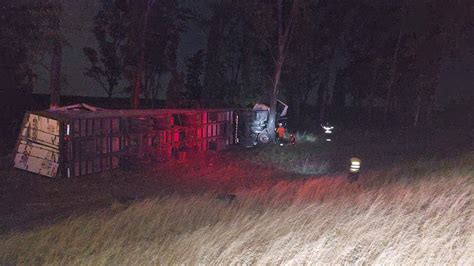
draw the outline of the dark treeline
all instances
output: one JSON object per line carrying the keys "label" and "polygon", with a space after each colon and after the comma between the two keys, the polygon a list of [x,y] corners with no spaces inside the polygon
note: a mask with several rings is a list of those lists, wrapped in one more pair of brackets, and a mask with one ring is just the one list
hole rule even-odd
{"label": "dark treeline", "polygon": [[[467,38],[470,20],[468,11],[469,1],[360,1],[337,0],[333,1],[305,1],[299,4],[300,9],[290,36],[290,42],[283,67],[278,96],[285,99],[290,104],[293,126],[299,128],[308,124],[308,120],[316,123],[327,120],[338,120],[348,117],[348,112],[358,112],[358,117],[350,116],[361,122],[377,121],[381,124],[397,124],[418,125],[432,122],[432,112],[442,64],[453,55],[461,38]],[[245,104],[262,98],[271,86],[276,47],[275,5],[272,1],[216,1],[212,6],[212,15],[208,22],[210,26],[208,39],[203,89],[204,102],[232,104]]]}
{"label": "dark treeline", "polygon": [[[424,0],[416,1],[400,0],[376,1],[372,0],[262,1],[215,0],[208,3],[210,12],[205,15],[190,9],[180,0],[98,0],[102,6],[93,19],[93,33],[98,42],[98,47],[82,47],[89,64],[82,74],[96,81],[97,88],[110,98],[125,91],[130,94],[130,108],[140,108],[140,99],[151,104],[162,95],[166,95],[167,107],[246,107],[257,102],[267,103],[273,108],[277,97],[290,104],[290,126],[299,129],[315,126],[324,121],[386,125],[429,125],[435,121],[434,102],[443,64],[458,52],[460,41],[472,41],[469,32],[473,25],[470,15],[470,0],[443,1],[439,0]],[[62,0],[4,0],[0,5],[0,50],[3,102],[2,123],[8,123],[10,117],[21,115],[11,110],[24,110],[38,78],[35,70],[39,66],[47,69],[51,93],[50,106],[59,105],[61,87],[68,86],[61,72],[62,54],[69,44],[61,33],[73,26],[62,15],[64,4]],[[207,34],[207,42],[196,48],[197,52],[185,61],[184,69],[178,69],[178,49],[182,36],[191,28],[202,28]]]}

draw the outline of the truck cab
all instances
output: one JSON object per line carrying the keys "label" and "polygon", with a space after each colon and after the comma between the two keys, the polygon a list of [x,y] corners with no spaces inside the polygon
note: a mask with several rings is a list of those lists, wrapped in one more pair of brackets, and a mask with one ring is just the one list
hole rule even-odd
{"label": "truck cab", "polygon": [[[243,124],[241,138],[241,142],[244,146],[248,147],[255,146],[259,144],[266,144],[271,142],[270,135],[268,131],[268,121],[270,108],[268,104],[256,103],[251,110],[246,110],[242,112],[242,120]],[[282,100],[277,100],[277,115],[275,123],[277,124],[282,123],[285,128],[287,124],[287,117],[288,105],[281,101]]]}

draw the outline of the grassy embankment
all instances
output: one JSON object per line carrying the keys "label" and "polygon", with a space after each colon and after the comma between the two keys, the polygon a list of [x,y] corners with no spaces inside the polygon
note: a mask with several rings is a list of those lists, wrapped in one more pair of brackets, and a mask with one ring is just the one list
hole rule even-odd
{"label": "grassy embankment", "polygon": [[[305,262],[334,263],[449,264],[474,264],[474,154],[468,153],[449,160],[425,159],[388,167],[383,170],[377,168],[364,172],[358,183],[348,183],[342,174],[295,180],[283,180],[273,184],[235,191],[236,199],[230,203],[217,199],[215,195],[171,196],[135,203],[129,206],[114,204],[110,210],[79,217],[74,217],[52,226],[22,233],[12,233],[0,236],[0,263],[35,264],[153,264],[202,263],[206,264],[251,263],[301,263]],[[256,153],[261,163],[275,161],[284,166],[287,161],[297,171],[296,161],[306,161],[304,172],[325,172],[314,165],[308,163],[307,145],[302,145],[289,155],[276,148],[266,150],[270,156]]]}

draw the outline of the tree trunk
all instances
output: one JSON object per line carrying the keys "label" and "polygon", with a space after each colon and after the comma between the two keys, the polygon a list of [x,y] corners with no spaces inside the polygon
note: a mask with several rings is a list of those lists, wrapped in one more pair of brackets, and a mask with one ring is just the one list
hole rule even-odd
{"label": "tree trunk", "polygon": [[275,128],[276,118],[277,98],[279,81],[281,76],[281,71],[283,63],[283,59],[281,56],[277,56],[279,57],[277,62],[276,62],[273,80],[273,85],[272,92],[270,95],[270,109],[268,121],[268,126],[267,126],[270,137],[273,140],[275,140]]}
{"label": "tree trunk", "polygon": [[298,0],[294,0],[292,7],[288,20],[287,25],[283,28],[283,18],[282,14],[283,10],[282,0],[277,0],[277,12],[278,34],[278,40],[277,55],[275,61],[275,68],[273,78],[273,84],[270,96],[270,109],[268,123],[267,128],[271,139],[275,142],[275,128],[276,116],[277,98],[279,82],[281,77],[281,72],[284,60],[286,55],[291,33],[293,27],[293,23],[297,13],[297,4]]}
{"label": "tree trunk", "polygon": [[115,89],[115,85],[114,83],[110,78],[108,82],[107,96],[109,99],[112,98],[113,92]]}
{"label": "tree trunk", "polygon": [[157,99],[159,93],[160,85],[160,81],[161,75],[158,73],[157,73],[154,79],[155,81],[153,86],[152,99],[152,108],[155,108]]}
{"label": "tree trunk", "polygon": [[148,106],[149,104],[150,96],[151,78],[151,70],[147,71],[146,71],[143,77],[142,89],[144,89],[143,93],[144,95],[145,105]]}
{"label": "tree trunk", "polygon": [[[50,109],[53,109],[59,107],[60,103],[61,75],[62,55],[62,46],[61,42],[59,38],[53,41],[53,46],[51,58],[50,81]],[[58,32],[59,36],[60,26],[60,18],[55,18],[54,26],[54,30]]]}
{"label": "tree trunk", "polygon": [[137,68],[134,75],[134,84],[132,94],[132,109],[138,109],[140,105],[141,83],[144,71],[145,63],[145,50],[146,46],[145,46],[147,26],[148,22],[149,13],[151,8],[154,3],[154,0],[147,0],[146,8],[144,16],[144,22],[143,27],[140,38],[138,41],[140,44],[140,48]]}

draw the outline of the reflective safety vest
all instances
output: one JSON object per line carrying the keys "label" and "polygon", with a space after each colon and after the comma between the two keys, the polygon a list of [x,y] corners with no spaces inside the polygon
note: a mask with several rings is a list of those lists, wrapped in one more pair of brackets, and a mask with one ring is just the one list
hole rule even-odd
{"label": "reflective safety vest", "polygon": [[354,157],[350,159],[351,164],[350,167],[350,173],[358,173],[360,170],[361,164],[361,160],[358,158]]}
{"label": "reflective safety vest", "polygon": [[321,127],[325,130],[325,134],[331,134],[333,129],[335,128],[332,126],[323,126]]}
{"label": "reflective safety vest", "polygon": [[335,128],[332,126],[325,126],[321,125],[324,130],[325,130],[326,140],[327,142],[331,142],[332,140],[331,141],[332,130]]}
{"label": "reflective safety vest", "polygon": [[281,139],[284,138],[285,134],[285,128],[283,127],[279,127],[276,129],[277,137]]}
{"label": "reflective safety vest", "polygon": [[335,128],[332,126],[325,126],[321,125],[321,126],[324,130],[324,133],[327,134],[332,134],[332,130]]}

